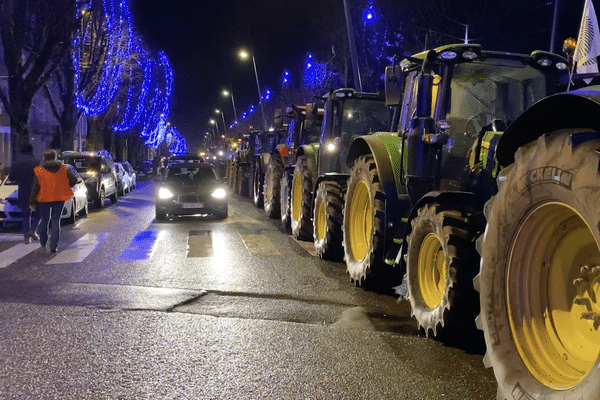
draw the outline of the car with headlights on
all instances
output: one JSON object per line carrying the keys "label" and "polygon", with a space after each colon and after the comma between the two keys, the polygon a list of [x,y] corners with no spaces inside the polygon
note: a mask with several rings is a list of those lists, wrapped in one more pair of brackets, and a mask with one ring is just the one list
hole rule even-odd
{"label": "car with headlights on", "polygon": [[228,207],[226,186],[219,177],[215,168],[212,164],[195,162],[191,163],[186,163],[169,164],[162,177],[156,193],[156,220],[163,220],[169,217],[213,214],[216,218],[223,219],[227,217]]}

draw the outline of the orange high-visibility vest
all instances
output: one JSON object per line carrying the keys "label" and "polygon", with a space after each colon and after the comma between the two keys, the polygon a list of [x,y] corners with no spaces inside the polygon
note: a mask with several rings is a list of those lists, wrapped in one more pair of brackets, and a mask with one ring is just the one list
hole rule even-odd
{"label": "orange high-visibility vest", "polygon": [[40,186],[40,190],[37,196],[37,201],[41,203],[51,202],[66,201],[70,199],[74,194],[69,184],[69,180],[67,174],[67,165],[61,165],[59,170],[55,173],[49,171],[45,168],[41,166],[36,167],[34,171],[38,179]]}

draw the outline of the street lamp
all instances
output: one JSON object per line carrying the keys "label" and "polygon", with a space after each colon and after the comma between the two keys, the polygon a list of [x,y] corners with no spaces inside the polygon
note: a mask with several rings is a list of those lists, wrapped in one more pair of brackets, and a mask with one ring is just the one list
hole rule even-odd
{"label": "street lamp", "polygon": [[215,113],[220,114],[221,114],[224,130],[224,133],[227,133],[226,125],[225,123],[224,114],[221,110],[217,109],[216,108]]}
{"label": "street lamp", "polygon": [[231,98],[234,114],[234,119],[235,117],[234,123],[237,123],[238,118],[237,115],[234,99],[232,91],[223,90],[222,93],[223,96],[226,97],[230,96]]}
{"label": "street lamp", "polygon": [[216,128],[216,134],[215,138],[216,137],[220,136],[219,130],[217,122],[213,119],[210,119],[210,124],[214,125]]}
{"label": "street lamp", "polygon": [[255,59],[254,55],[250,55],[247,51],[243,50],[241,50],[239,54],[239,55],[242,60],[245,60],[251,57],[252,59],[254,70],[256,81],[257,88],[258,92],[258,98],[261,109],[264,130],[267,130],[267,124],[265,116],[264,109],[260,87],[257,71]]}

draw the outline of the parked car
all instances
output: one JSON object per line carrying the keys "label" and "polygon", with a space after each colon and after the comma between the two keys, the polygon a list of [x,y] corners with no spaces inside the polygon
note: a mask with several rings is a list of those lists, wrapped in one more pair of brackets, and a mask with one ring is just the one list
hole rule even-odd
{"label": "parked car", "polygon": [[131,181],[129,175],[125,170],[121,162],[115,163],[115,168],[117,180],[117,184],[119,195],[123,196],[131,191]]}
{"label": "parked car", "polygon": [[154,174],[154,172],[152,166],[152,160],[142,160],[138,165],[136,169],[136,174],[137,176],[140,180],[151,179]]}
{"label": "parked car", "polygon": [[228,208],[226,186],[220,179],[215,168],[212,164],[200,163],[179,163],[168,165],[163,175],[156,194],[156,220],[162,220],[169,216],[211,214],[218,218],[223,219],[227,217]]}
{"label": "parked car", "polygon": [[73,165],[84,181],[88,191],[88,200],[93,202],[98,209],[104,206],[106,198],[109,197],[112,203],[116,203],[118,198],[117,180],[114,168],[114,162],[105,155],[94,152],[66,152],[61,154],[60,159],[67,164]]}
{"label": "parked car", "polygon": [[0,222],[4,223],[20,223],[22,219],[22,215],[18,200],[18,186],[16,182],[10,179],[8,174],[0,183]]}
{"label": "parked car", "polygon": [[77,215],[82,216],[88,216],[88,192],[87,187],[83,179],[77,171],[72,165],[68,164],[66,165],[77,178],[77,183],[72,188],[74,195],[71,199],[67,200],[64,204],[61,217],[65,222],[70,224],[74,223]]}
{"label": "parked car", "polygon": [[137,184],[137,174],[135,170],[132,165],[128,162],[127,161],[121,163],[125,171],[129,175],[130,181],[130,190],[132,190],[136,188]]}

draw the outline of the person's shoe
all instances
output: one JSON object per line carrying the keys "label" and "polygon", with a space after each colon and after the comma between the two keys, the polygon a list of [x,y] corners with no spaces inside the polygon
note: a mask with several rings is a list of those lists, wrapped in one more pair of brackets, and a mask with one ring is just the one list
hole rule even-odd
{"label": "person's shoe", "polygon": [[31,239],[30,236],[25,236],[24,239],[23,243],[25,244],[29,244],[31,243]]}
{"label": "person's shoe", "polygon": [[40,240],[39,239],[39,237],[37,233],[36,232],[32,232],[31,234],[30,232],[30,238],[34,241]]}
{"label": "person's shoe", "polygon": [[57,247],[51,249],[51,253],[56,253],[57,251]]}

